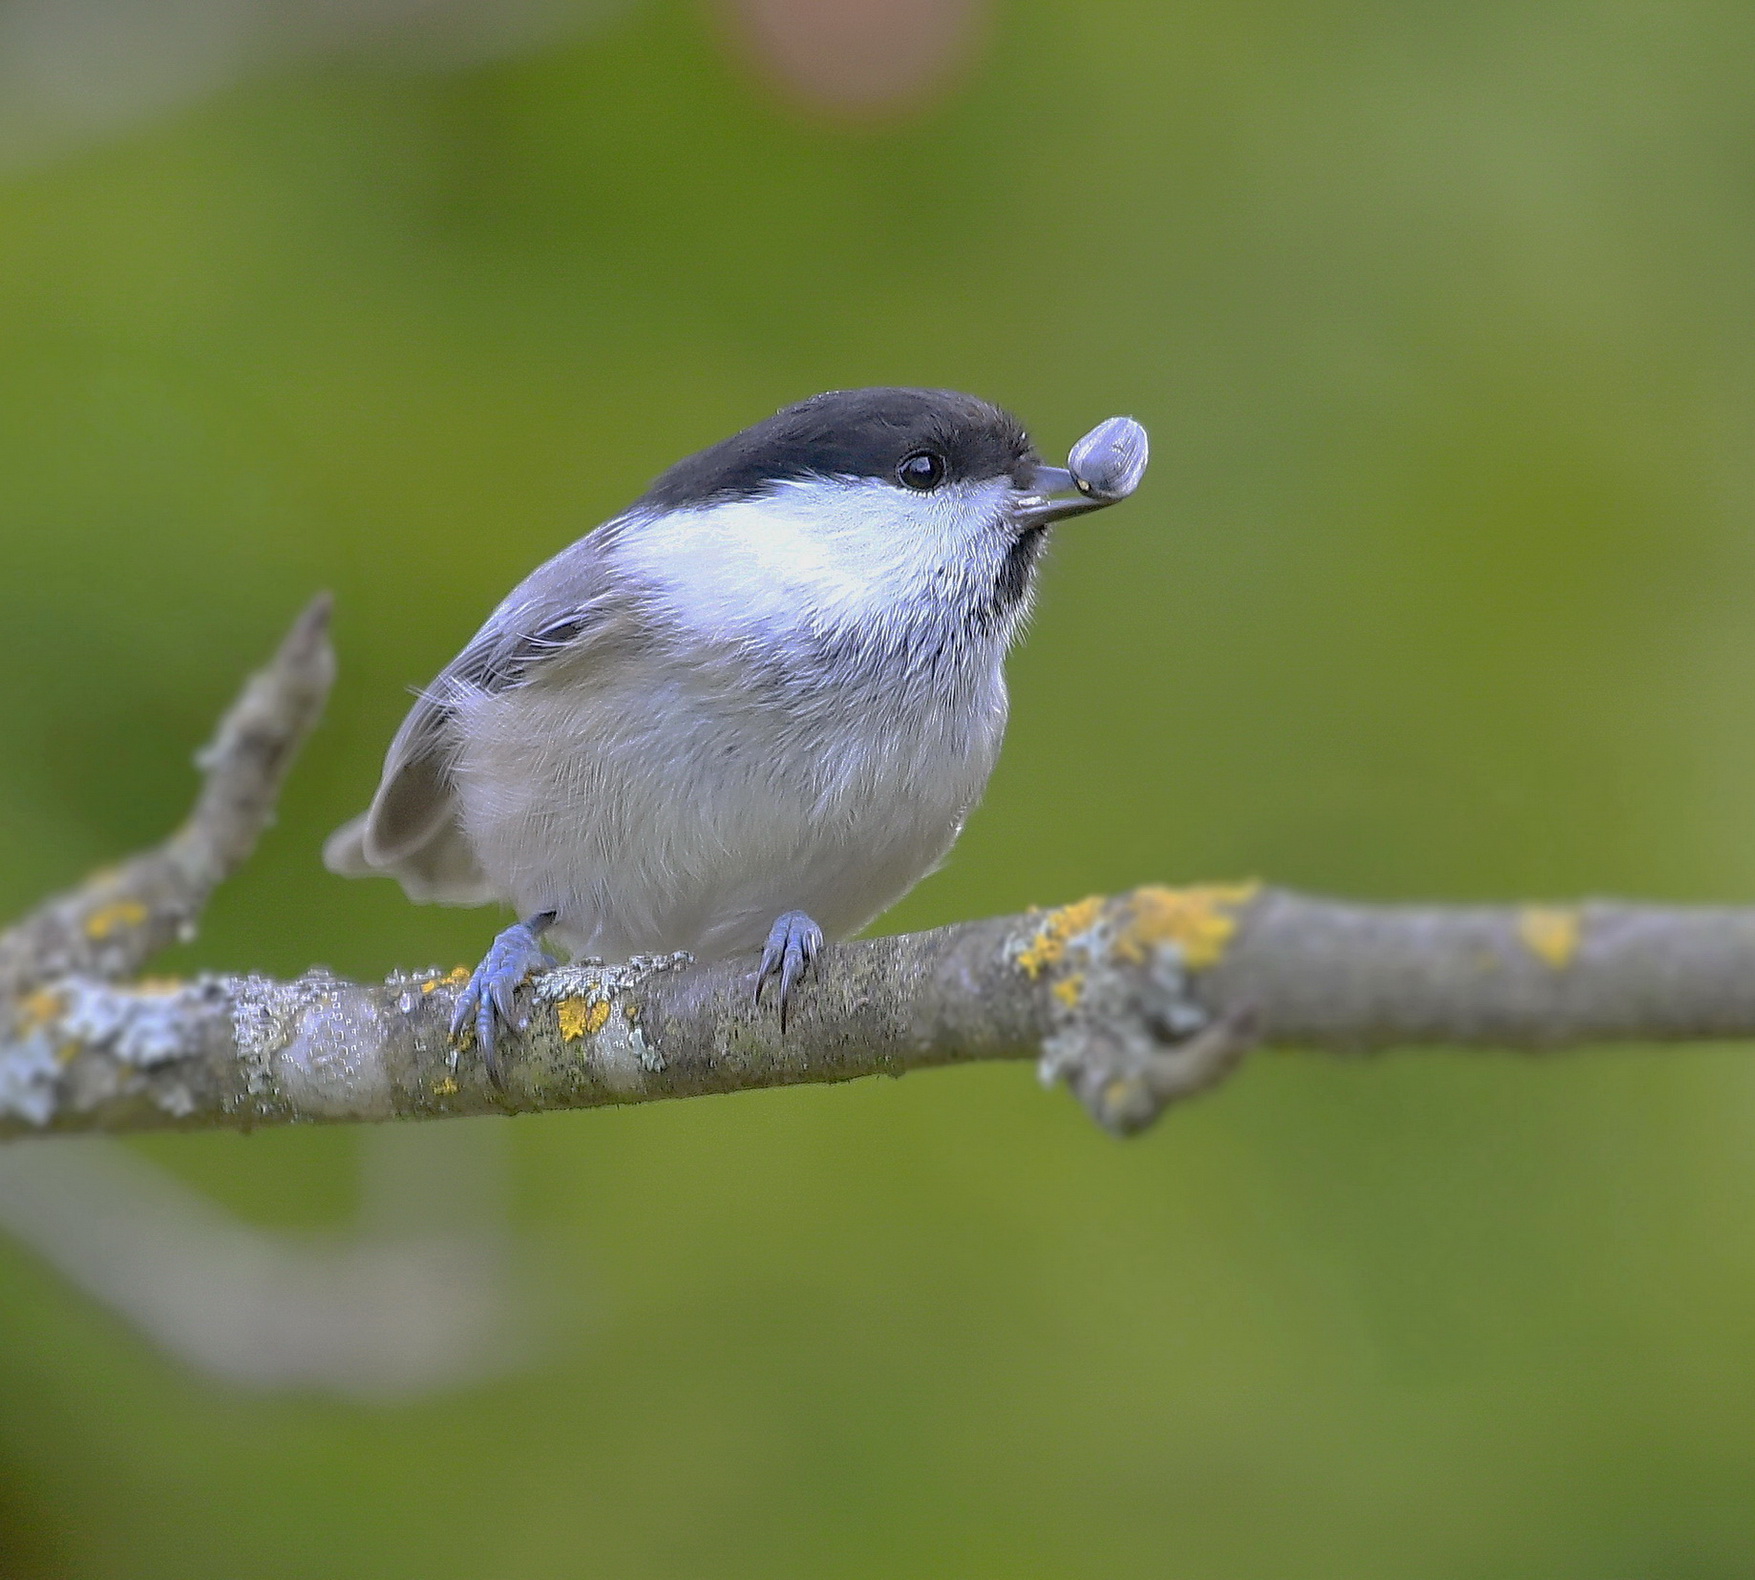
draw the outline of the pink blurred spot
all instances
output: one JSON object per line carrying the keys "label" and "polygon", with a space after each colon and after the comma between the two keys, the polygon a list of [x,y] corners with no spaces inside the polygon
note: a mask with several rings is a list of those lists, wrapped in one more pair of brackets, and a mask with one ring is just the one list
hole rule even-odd
{"label": "pink blurred spot", "polygon": [[766,72],[791,93],[823,109],[858,116],[909,108],[946,86],[974,59],[986,28],[987,0],[720,0],[735,26],[740,42]]}

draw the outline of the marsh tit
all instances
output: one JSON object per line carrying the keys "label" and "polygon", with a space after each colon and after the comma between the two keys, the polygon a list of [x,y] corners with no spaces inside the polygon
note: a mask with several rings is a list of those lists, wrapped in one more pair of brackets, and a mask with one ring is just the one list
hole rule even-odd
{"label": "marsh tit", "polygon": [[631,506],[549,560],[517,587],[416,702],[392,742],[372,807],[329,838],[324,860],[338,874],[395,876],[412,901],[462,905],[505,902],[525,918],[499,935],[459,999],[454,1033],[470,1029],[494,1079],[496,1032],[514,1020],[514,990],[543,964],[545,934],[576,954],[608,959],[678,950],[713,959],[761,949],[754,994],[773,978],[782,1021],[796,982],[828,937],[847,937],[885,910],[947,856],[994,768],[1008,713],[1003,660],[1025,617],[1049,527],[1132,494],[1147,465],[1146,431],[1129,418],[1109,418],[1075,445],[1067,469],[1043,465],[1021,425],[1004,410],[963,393],[874,387],[815,395],[670,468]]}

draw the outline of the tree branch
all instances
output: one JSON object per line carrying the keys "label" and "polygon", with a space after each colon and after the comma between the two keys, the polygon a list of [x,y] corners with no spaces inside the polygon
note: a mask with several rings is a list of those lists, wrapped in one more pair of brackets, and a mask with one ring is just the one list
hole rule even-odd
{"label": "tree branch", "polygon": [[524,991],[530,1025],[503,1050],[504,1089],[492,1085],[473,1049],[452,1046],[446,1031],[463,972],[398,974],[381,984],[350,983],[317,971],[293,981],[224,976],[122,985],[157,948],[188,932],[212,888],[250,852],[297,746],[319,713],[333,671],[324,600],[303,615],[270,667],[252,680],[202,759],[207,781],[189,822],[163,846],[45,906],[0,939],[0,1134],[388,1119],[588,1107],[885,1074],[988,1059],[1036,1059],[1045,1081],[1064,1080],[1105,1127],[1126,1134],[1226,1075],[1256,1042],[1348,1053],[1418,1043],[1539,1050],[1610,1041],[1685,1041],[1755,1036],[1755,909],[1655,907],[1611,902],[1523,907],[1380,906],[1331,902],[1250,884],[1138,889],[1120,897],[829,948],[818,962],[782,1035],[772,1009],[752,1003],[752,961],[694,964],[685,955],[567,966],[539,977]]}

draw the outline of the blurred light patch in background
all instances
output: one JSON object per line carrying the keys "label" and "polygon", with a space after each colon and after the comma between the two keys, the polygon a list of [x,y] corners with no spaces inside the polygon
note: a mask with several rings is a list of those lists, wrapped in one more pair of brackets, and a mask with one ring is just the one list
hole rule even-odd
{"label": "blurred light patch in background", "polygon": [[935,94],[950,91],[957,76],[973,64],[989,22],[987,0],[718,0],[734,41],[759,69],[801,104],[848,118],[893,116],[920,105]]}
{"label": "blurred light patch in background", "polygon": [[586,33],[637,0],[271,0],[0,0],[0,168],[40,160],[202,99],[254,76],[317,58],[404,70],[452,70],[526,50],[557,36]]}
{"label": "blurred light patch in background", "polygon": [[360,1208],[351,1230],[301,1234],[255,1228],[125,1146],[91,1137],[22,1144],[0,1150],[0,1226],[194,1375],[243,1389],[393,1400],[476,1383],[532,1362],[536,1325],[505,1222],[504,1131],[493,1125],[387,1127],[361,1134]]}

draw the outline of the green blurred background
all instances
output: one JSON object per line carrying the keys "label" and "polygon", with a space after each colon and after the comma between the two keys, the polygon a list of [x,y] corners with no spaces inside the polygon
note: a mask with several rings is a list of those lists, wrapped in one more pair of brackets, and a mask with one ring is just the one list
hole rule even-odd
{"label": "green blurred background", "polygon": [[[1101,416],[1131,411],[1152,430],[1153,473],[1133,504],[1061,534],[1015,679],[1008,752],[954,860],[882,924],[915,927],[1148,881],[1258,876],[1360,897],[1749,897],[1755,886],[1755,10],[1739,0],[1498,0],[1480,4],[1001,0],[978,47],[933,93],[853,116],[778,80],[719,12],[645,0],[493,57],[435,63],[307,51],[99,131],[42,140],[0,172],[1,897],[11,911],[167,829],[190,796],[189,750],[312,590],[336,589],[342,680],[269,839],[177,965],[366,973],[475,958],[498,921],[326,876],[319,838],[363,803],[403,704],[524,570],[626,501],[667,462],[812,390],[884,381],[962,386],[1012,405],[1053,455]],[[1280,1055],[1125,1146],[1014,1067],[502,1123],[517,1228],[562,1319],[528,1366],[393,1404],[240,1392],[186,1373],[23,1251],[0,1243],[0,1571],[8,1575],[1583,1577],[1701,1580],[1755,1574],[1755,1062],[1739,1049],[1520,1060],[1421,1054],[1353,1065]],[[320,1230],[354,1211],[358,1132],[157,1138],[141,1150],[258,1225]]]}

